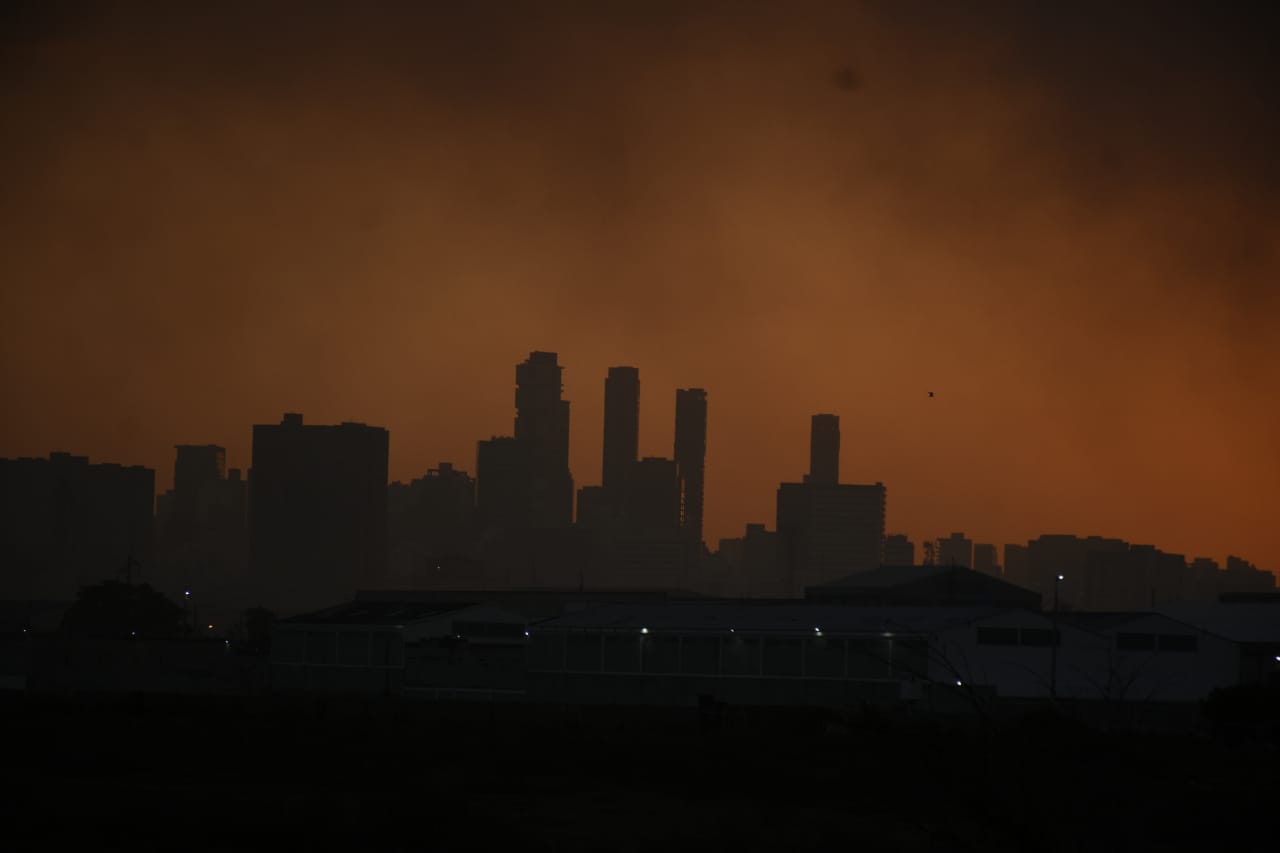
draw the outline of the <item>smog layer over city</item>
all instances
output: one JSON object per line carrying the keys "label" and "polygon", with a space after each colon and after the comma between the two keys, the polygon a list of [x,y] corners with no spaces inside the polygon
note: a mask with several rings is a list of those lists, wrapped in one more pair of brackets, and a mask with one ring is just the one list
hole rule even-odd
{"label": "smog layer over city", "polygon": [[0,8],[0,710],[8,736],[0,847],[245,849],[801,849],[1008,850],[1273,849],[1280,719],[1280,158],[1280,8],[1265,3],[717,0],[474,2],[13,0]]}

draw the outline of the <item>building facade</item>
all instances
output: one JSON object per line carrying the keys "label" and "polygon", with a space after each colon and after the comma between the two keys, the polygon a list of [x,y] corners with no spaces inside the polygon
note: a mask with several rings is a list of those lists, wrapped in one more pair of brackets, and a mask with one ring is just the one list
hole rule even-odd
{"label": "building facade", "polygon": [[262,602],[286,612],[296,612],[350,596],[355,589],[381,586],[388,562],[388,519],[387,506],[389,435],[386,429],[355,423],[335,425],[305,425],[300,414],[286,414],[280,424],[253,426],[253,462],[250,489],[250,525],[251,571]]}

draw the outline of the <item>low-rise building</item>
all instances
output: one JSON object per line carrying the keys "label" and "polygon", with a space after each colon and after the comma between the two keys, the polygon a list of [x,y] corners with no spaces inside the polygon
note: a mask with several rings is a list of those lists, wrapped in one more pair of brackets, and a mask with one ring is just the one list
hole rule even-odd
{"label": "low-rise building", "polygon": [[848,705],[861,703],[890,704],[917,699],[954,704],[955,676],[939,668],[932,652],[935,636],[944,629],[972,624],[1000,612],[987,608],[868,608],[779,603],[733,603],[720,601],[604,605],[542,622],[532,627],[529,649],[529,697],[536,700],[574,703],[688,705],[707,699],[741,705]]}
{"label": "low-rise building", "polygon": [[275,623],[271,651],[273,688],[352,692],[398,693],[417,688],[472,688],[518,690],[522,688],[526,634],[525,619],[512,612],[474,601],[356,601]]}

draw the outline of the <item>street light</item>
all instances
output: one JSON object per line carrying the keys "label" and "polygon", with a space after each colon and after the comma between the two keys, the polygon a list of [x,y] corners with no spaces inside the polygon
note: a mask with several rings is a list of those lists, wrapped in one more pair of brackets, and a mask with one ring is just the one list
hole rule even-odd
{"label": "street light", "polygon": [[1050,643],[1051,647],[1051,680],[1050,684],[1051,698],[1056,699],[1056,680],[1058,636],[1059,591],[1062,582],[1066,577],[1062,574],[1057,574],[1054,587],[1054,602]]}

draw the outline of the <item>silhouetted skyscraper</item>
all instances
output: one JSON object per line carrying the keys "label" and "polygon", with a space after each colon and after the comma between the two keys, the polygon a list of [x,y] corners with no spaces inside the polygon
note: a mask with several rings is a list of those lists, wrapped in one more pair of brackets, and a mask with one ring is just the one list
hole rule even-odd
{"label": "silhouetted skyscraper", "polygon": [[89,462],[89,458],[54,452],[47,458],[0,459],[0,593],[0,597],[72,600],[80,586],[125,578],[128,564],[134,581],[153,579],[153,527],[155,496],[155,471],[144,467]]}
{"label": "silhouetted skyscraper", "polygon": [[885,540],[883,562],[887,566],[915,566],[915,547],[905,534],[888,535]]}
{"label": "silhouetted skyscraper", "polygon": [[1004,544],[1004,576],[1006,580],[1028,589],[1037,589],[1036,583],[1030,566],[1028,546],[1014,543]]}
{"label": "silhouetted skyscraper", "polygon": [[810,471],[804,482],[819,484],[832,485],[839,482],[840,434],[838,416],[833,414],[814,414],[811,420]]}
{"label": "silhouetted skyscraper", "polygon": [[791,594],[800,595],[805,587],[833,581],[853,573],[878,568],[882,562],[886,499],[886,491],[883,485],[782,483],[777,494],[777,531],[780,563],[788,578]]}
{"label": "silhouetted skyscraper", "polygon": [[755,523],[747,523],[742,548],[742,571],[747,590],[751,595],[764,596],[785,595],[787,591],[776,570],[777,562],[777,536],[775,531],[767,530],[765,524]]}
{"label": "silhouetted skyscraper", "polygon": [[704,486],[707,425],[707,400],[705,390],[697,388],[677,390],[674,455],[681,487],[681,525],[694,542],[702,543]]}
{"label": "silhouetted skyscraper", "polygon": [[[448,462],[441,462],[437,468],[429,469],[426,475],[407,484],[397,482],[390,485],[388,495],[390,562],[393,582],[412,586],[430,586],[449,578],[459,578],[459,568],[470,568],[469,561],[478,536],[475,480]],[[461,576],[473,585],[480,581],[472,571],[473,577]]]}
{"label": "silhouetted skyscraper", "polygon": [[617,496],[624,493],[627,474],[638,458],[640,386],[638,369],[634,367],[618,366],[609,368],[605,384],[605,398],[602,485],[607,495]]}
{"label": "silhouetted skyscraper", "polygon": [[356,589],[379,586],[386,571],[388,523],[387,504],[389,437],[388,430],[351,422],[335,426],[305,426],[300,414],[286,414],[279,425],[254,425],[250,509],[251,568],[256,582],[263,586],[265,604],[291,611],[324,606],[351,596]]}
{"label": "silhouetted skyscraper", "polygon": [[177,456],[175,461],[174,488],[178,501],[193,500],[207,484],[225,479],[226,475],[225,456],[225,449],[216,445],[176,445]]}
{"label": "silhouetted skyscraper", "polygon": [[681,485],[675,461],[663,458],[647,457],[633,464],[627,483],[627,494],[624,514],[630,529],[643,534],[675,534],[681,526]]}
{"label": "silhouetted skyscraper", "polygon": [[973,562],[973,541],[965,537],[963,533],[953,532],[948,539],[938,539],[938,561],[940,565],[949,566],[958,566],[966,568],[972,568]]}
{"label": "silhouetted skyscraper", "polygon": [[247,518],[247,486],[238,469],[231,469],[229,477],[225,464],[225,449],[216,445],[177,445],[174,469],[174,487],[157,500],[157,554],[160,571],[153,585],[180,600],[184,592],[195,587],[202,603],[208,604],[216,599],[219,605],[250,604],[243,596],[248,557]]}
{"label": "silhouetted skyscraper", "polygon": [[568,527],[572,520],[574,490],[569,465],[569,434],[570,413],[569,402],[562,399],[562,367],[557,364],[557,353],[533,351],[527,359],[516,367],[516,403],[515,438],[523,448],[529,465],[530,480],[530,502],[527,522],[532,527]]}
{"label": "silhouetted skyscraper", "polygon": [[1000,576],[1001,571],[997,561],[997,552],[995,544],[974,544],[973,549],[973,569],[989,575]]}
{"label": "silhouetted skyscraper", "polygon": [[883,558],[886,493],[884,485],[848,485],[836,483],[817,483],[806,477],[803,483],[781,483],[777,493],[777,524],[778,563],[790,594],[799,596],[806,587],[832,581],[853,573],[880,567]]}
{"label": "silhouetted skyscraper", "polygon": [[483,527],[517,531],[527,526],[531,494],[530,489],[531,476],[525,447],[513,437],[495,437],[477,442],[477,503],[479,520]]}
{"label": "silhouetted skyscraper", "polygon": [[209,502],[212,490],[225,478],[225,449],[215,445],[176,445],[173,492],[168,501],[168,511],[162,534],[168,549],[187,547],[199,534],[201,506]]}

